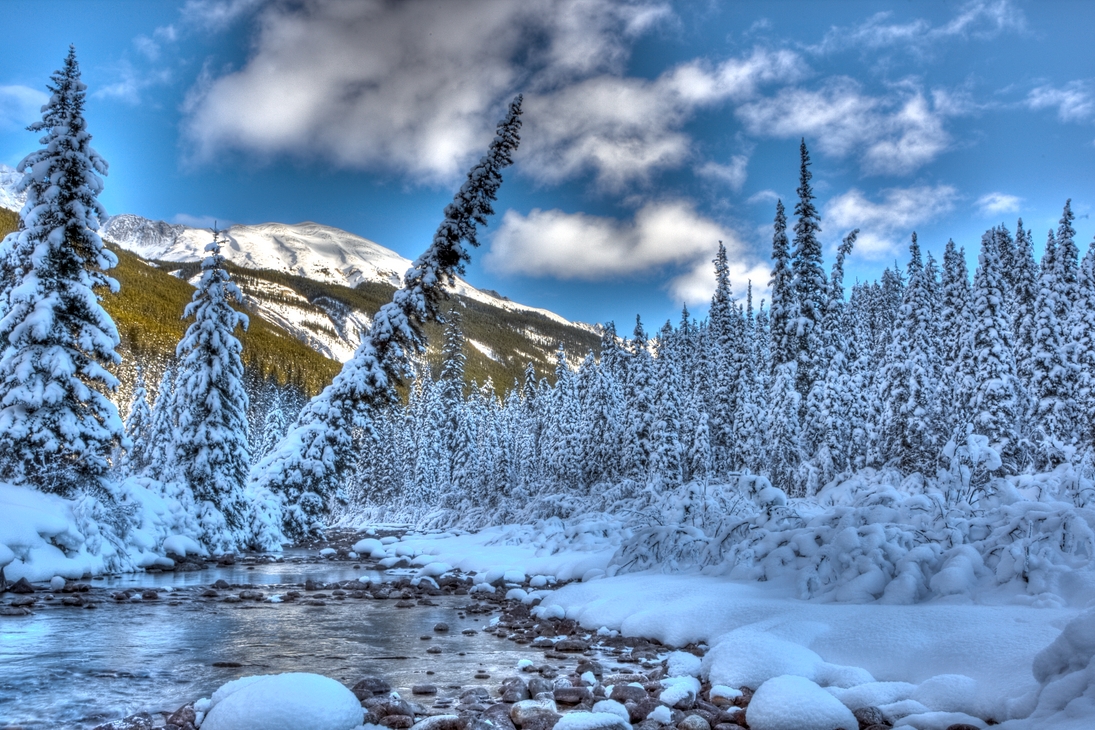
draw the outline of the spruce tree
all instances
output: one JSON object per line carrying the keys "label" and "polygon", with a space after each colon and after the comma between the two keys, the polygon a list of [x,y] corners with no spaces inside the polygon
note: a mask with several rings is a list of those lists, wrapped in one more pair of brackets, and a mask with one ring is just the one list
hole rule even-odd
{"label": "spruce tree", "polygon": [[964,251],[957,248],[952,240],[948,240],[944,253],[942,283],[942,297],[939,326],[944,366],[941,403],[946,432],[951,435],[956,428],[963,427],[970,417],[967,409],[972,395],[973,381],[972,360],[964,348],[968,346],[968,332],[971,325],[971,291]]}
{"label": "spruce tree", "polygon": [[1017,374],[1025,392],[1031,388],[1032,369],[1031,355],[1034,350],[1036,326],[1036,303],[1039,287],[1039,267],[1034,257],[1032,237],[1029,230],[1024,230],[1022,218],[1018,220],[1016,236],[1016,254],[1015,271],[1013,277],[1013,334],[1014,338]]}
{"label": "spruce tree", "polygon": [[813,201],[809,155],[803,138],[800,147],[800,179],[797,191],[798,199],[794,212],[797,217],[794,234],[791,269],[792,276],[791,287],[796,306],[796,317],[792,320],[794,357],[798,363],[796,388],[804,401],[823,367],[821,324],[827,302],[828,281],[822,263],[822,249],[818,235],[821,229],[819,216]]}
{"label": "spruce tree", "polygon": [[778,201],[773,227],[772,255],[773,267],[769,283],[772,299],[768,320],[771,360],[770,366],[773,372],[776,368],[785,363],[795,361],[796,354],[793,327],[798,316],[792,283],[793,277],[789,247],[786,231],[786,218],[782,201]]}
{"label": "spruce tree", "polygon": [[973,286],[971,326],[967,336],[974,386],[969,411],[974,432],[986,436],[991,446],[996,449],[1009,467],[1014,468],[1017,437],[1015,426],[1018,414],[1017,382],[1011,343],[1011,328],[1007,316],[1001,288],[1002,272],[992,236],[987,234],[983,239]]}
{"label": "spruce tree", "polygon": [[148,465],[149,453],[147,448],[151,439],[152,415],[148,402],[143,367],[138,366],[136,380],[129,410],[125,420],[125,431],[131,445],[123,460],[124,471],[129,474],[141,474]]}
{"label": "spruce tree", "polygon": [[423,323],[437,318],[441,303],[446,297],[445,286],[453,283],[470,256],[463,245],[478,246],[477,229],[485,226],[502,181],[501,170],[512,163],[512,155],[519,143],[521,100],[519,95],[509,106],[486,155],[469,172],[465,182],[445,211],[444,218],[430,245],[404,276],[404,286],[378,311],[357,350],[331,384],[307,404],[279,446],[258,464],[251,478],[256,489],[268,489],[281,497],[283,530],[293,540],[321,531],[329,500],[339,493],[342,472],[352,463],[354,428],[368,429],[378,407],[394,402],[396,386],[410,377],[410,356],[424,350]]}
{"label": "spruce tree", "polygon": [[1080,266],[1078,281],[1078,297],[1072,308],[1071,337],[1075,350],[1079,374],[1075,408],[1078,437],[1085,451],[1091,451],[1095,446],[1095,240],[1089,246]]}
{"label": "spruce tree", "polygon": [[21,260],[15,268],[5,267],[8,278],[0,322],[0,444],[0,477],[32,485],[45,491],[67,494],[82,486],[100,488],[114,448],[126,445],[122,419],[106,394],[120,384],[109,368],[121,362],[116,350],[120,342],[116,326],[100,304],[99,289],[118,290],[118,282],[102,273],[118,264],[116,256],[105,247],[97,231],[106,214],[98,199],[108,165],[91,146],[84,114],[86,91],[72,46],[61,69],[52,75],[51,96],[40,120],[27,129],[43,133],[42,148],[26,156],[17,167],[24,174],[18,188],[27,194],[18,231],[4,249]]}
{"label": "spruce tree", "polygon": [[183,316],[194,319],[175,350],[179,361],[176,390],[186,396],[177,400],[177,432],[175,442],[175,457],[180,476],[191,489],[200,511],[199,518],[204,543],[215,550],[230,550],[249,541],[247,507],[244,490],[250,464],[247,411],[248,399],[243,382],[242,346],[234,333],[237,327],[247,328],[248,316],[232,308],[232,303],[241,303],[244,297],[225,269],[219,232],[214,231],[213,241],[204,248],[208,255],[202,262],[202,276]]}

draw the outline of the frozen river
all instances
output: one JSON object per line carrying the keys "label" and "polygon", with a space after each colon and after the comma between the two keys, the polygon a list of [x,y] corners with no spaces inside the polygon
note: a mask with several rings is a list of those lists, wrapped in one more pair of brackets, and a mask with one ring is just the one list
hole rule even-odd
{"label": "frozen river", "polygon": [[[381,676],[408,698],[412,684],[436,683],[441,697],[458,695],[456,687],[495,686],[525,657],[542,663],[541,653],[488,634],[463,635],[463,629],[483,629],[490,615],[460,617],[459,608],[474,602],[467,596],[434,596],[435,606],[395,607],[396,600],[326,599],[326,606],[245,601],[238,604],[200,597],[201,592],[218,579],[264,591],[267,596],[301,588],[307,578],[321,583],[355,579],[367,572],[340,562],[299,563],[288,552],[284,563],[222,567],[182,573],[137,574],[91,580],[96,610],[59,605],[59,600],[38,603],[32,616],[0,618],[0,728],[89,728],[108,720],[141,711],[170,710],[209,694],[226,681],[248,675],[297,671],[321,673],[351,686],[365,676]],[[109,593],[135,587],[160,589],[159,600],[114,602]],[[443,634],[432,630],[441,621],[452,628]],[[484,670],[492,679],[473,678]],[[242,589],[220,590],[221,597]],[[432,646],[441,648],[440,654],[426,652]]]}

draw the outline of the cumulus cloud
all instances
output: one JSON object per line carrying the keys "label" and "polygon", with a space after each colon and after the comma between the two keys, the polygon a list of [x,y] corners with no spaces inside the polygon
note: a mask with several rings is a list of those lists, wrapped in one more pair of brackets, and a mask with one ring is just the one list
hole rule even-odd
{"label": "cumulus cloud", "polygon": [[928,163],[947,148],[951,140],[943,125],[943,118],[920,92],[898,92],[882,97],[865,94],[857,82],[847,77],[829,79],[820,89],[785,88],[774,96],[752,101],[739,106],[736,113],[751,133],[759,136],[792,137],[806,136],[822,152],[837,157],[858,156],[867,174],[907,174]]}
{"label": "cumulus cloud", "polygon": [[1002,213],[1014,212],[1018,210],[1022,199],[1018,196],[997,192],[992,192],[981,197],[975,202],[982,214],[987,216]]}
{"label": "cumulus cloud", "polygon": [[41,107],[48,102],[49,97],[46,93],[29,87],[18,85],[0,85],[0,129],[20,129],[41,118]]}
{"label": "cumulus cloud", "polygon": [[[616,190],[632,180],[643,180],[656,170],[679,166],[691,155],[690,139],[680,128],[697,108],[749,98],[764,84],[799,79],[806,71],[801,59],[792,52],[755,49],[745,57],[728,59],[718,65],[696,60],[674,67],[653,80],[602,74],[549,92],[530,94],[527,98],[526,170],[544,182],[557,182],[590,169],[601,187]],[[736,174],[744,183],[744,162]]]}
{"label": "cumulus cloud", "polygon": [[534,209],[526,216],[511,210],[506,212],[485,259],[486,266],[499,273],[593,281],[644,274],[660,269],[687,270],[666,284],[672,296],[694,304],[709,298],[714,286],[711,261],[722,239],[734,264],[733,270],[740,279],[757,267],[746,263],[749,259],[746,247],[734,232],[697,213],[690,203],[678,200],[646,203],[631,220],[623,221],[614,218],[551,210]]}
{"label": "cumulus cloud", "polygon": [[890,47],[919,52],[941,41],[970,38],[989,39],[1007,31],[1023,31],[1026,26],[1024,13],[1009,0],[972,0],[961,7],[957,14],[946,23],[935,25],[921,18],[902,23],[892,21],[892,12],[880,12],[859,25],[851,27],[831,27],[820,44],[811,48],[814,52],[825,53],[849,49],[874,50]]}
{"label": "cumulus cloud", "polygon": [[1028,107],[1033,110],[1050,109],[1056,109],[1058,117],[1062,122],[1082,122],[1095,116],[1095,100],[1087,83],[1080,81],[1073,81],[1060,88],[1055,88],[1051,86],[1040,86],[1030,91],[1025,102]]}
{"label": "cumulus cloud", "polygon": [[885,189],[879,202],[868,199],[864,193],[855,188],[828,201],[825,207],[826,229],[841,235],[852,228],[859,228],[861,232],[856,243],[856,252],[867,258],[880,259],[891,255],[901,249],[900,239],[907,237],[917,225],[928,222],[954,208],[957,190],[948,185]]}
{"label": "cumulus cloud", "polygon": [[[516,3],[495,0],[405,1],[311,0],[304,4],[273,4],[260,10],[253,53],[243,68],[209,80],[194,90],[184,128],[196,160],[209,160],[225,149],[235,148],[262,155],[293,154],[322,157],[344,167],[390,167],[427,181],[451,181],[460,175],[471,157],[483,148],[509,96],[519,90],[555,89],[572,81],[621,72],[633,38],[669,13],[663,3],[598,0],[532,0]],[[653,163],[674,155],[672,137],[652,156]],[[602,140],[586,149],[622,148],[628,140]],[[593,84],[586,98],[603,99],[607,84]],[[588,118],[585,122],[593,133],[615,121]],[[573,169],[573,161],[559,160],[552,171]],[[578,110],[580,94],[559,100]],[[525,98],[530,111],[536,107],[535,92]],[[611,149],[602,158],[613,158]]]}
{"label": "cumulus cloud", "polygon": [[173,217],[171,222],[193,228],[206,229],[212,229],[216,227],[221,230],[225,230],[232,225],[232,221],[207,215],[193,215],[185,213],[178,213]]}
{"label": "cumulus cloud", "polygon": [[698,175],[723,182],[736,192],[740,192],[747,178],[748,157],[744,155],[734,155],[729,164],[721,164],[711,161],[707,162],[696,169]]}
{"label": "cumulus cloud", "polygon": [[186,102],[184,130],[193,160],[203,163],[232,148],[266,157],[284,154],[322,158],[344,167],[393,169],[428,182],[449,182],[457,178],[489,139],[493,122],[513,93],[525,92],[526,125],[520,154],[524,172],[547,184],[591,173],[598,187],[616,190],[663,169],[680,166],[692,157],[691,140],[682,127],[698,108],[751,98],[765,84],[797,80],[807,72],[802,59],[793,51],[760,49],[719,62],[700,59],[682,63],[653,79],[624,76],[624,67],[636,37],[673,16],[667,4],[653,0],[529,0],[517,3],[494,0],[371,0],[311,0],[305,3],[274,3],[259,9],[252,55],[241,69],[199,79]]}

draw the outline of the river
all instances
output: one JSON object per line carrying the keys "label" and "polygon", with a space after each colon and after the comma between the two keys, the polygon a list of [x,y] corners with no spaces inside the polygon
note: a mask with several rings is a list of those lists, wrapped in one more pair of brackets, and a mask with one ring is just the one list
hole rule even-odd
{"label": "river", "polygon": [[[299,588],[307,578],[319,582],[345,581],[369,574],[375,579],[386,578],[337,561],[301,562],[304,552],[287,552],[284,562],[210,568],[201,571],[113,576],[91,580],[94,611],[40,600],[30,617],[0,617],[0,728],[90,728],[105,721],[141,711],[173,710],[185,703],[209,695],[223,683],[241,676],[296,671],[320,673],[350,686],[365,676],[381,676],[409,699],[412,684],[436,683],[441,697],[458,695],[457,687],[496,686],[525,657],[542,664],[542,653],[480,632],[468,637],[463,629],[483,629],[490,615],[460,617],[459,608],[473,602],[468,596],[432,596],[436,606],[395,607],[396,600],[326,599],[326,606],[262,602],[229,603],[200,597],[201,591],[219,579],[264,591],[268,596]],[[114,602],[108,593],[134,587],[160,589],[159,600]],[[441,621],[452,627],[444,634],[432,630]],[[492,679],[474,679],[475,673],[486,671]],[[430,646],[440,647],[442,654],[426,653]],[[221,591],[221,596],[239,593],[239,589]],[[242,666],[217,666],[213,663],[234,663]]]}

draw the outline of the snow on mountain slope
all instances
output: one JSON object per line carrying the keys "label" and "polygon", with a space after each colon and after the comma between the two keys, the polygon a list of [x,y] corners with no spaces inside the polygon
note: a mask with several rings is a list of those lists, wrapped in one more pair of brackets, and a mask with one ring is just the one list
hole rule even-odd
{"label": "snow on mountain slope", "polygon": [[[320,281],[354,287],[364,282],[380,282],[398,286],[411,261],[372,241],[339,229],[310,222],[295,224],[270,223],[232,226],[225,231],[227,242],[223,251],[228,260],[241,267],[279,271]],[[204,246],[210,239],[210,231],[146,219],[132,214],[122,214],[109,218],[101,232],[103,237],[145,258],[169,261],[199,261],[204,255]],[[470,299],[508,311],[538,313],[556,322],[597,332],[591,325],[571,322],[548,310],[526,306],[475,288],[463,280],[457,280],[453,291]]]}
{"label": "snow on mountain slope", "polygon": [[16,171],[15,169],[0,163],[0,207],[6,208],[17,211],[21,210],[25,203],[26,197],[26,193],[15,193],[15,184],[22,178],[22,174]]}

